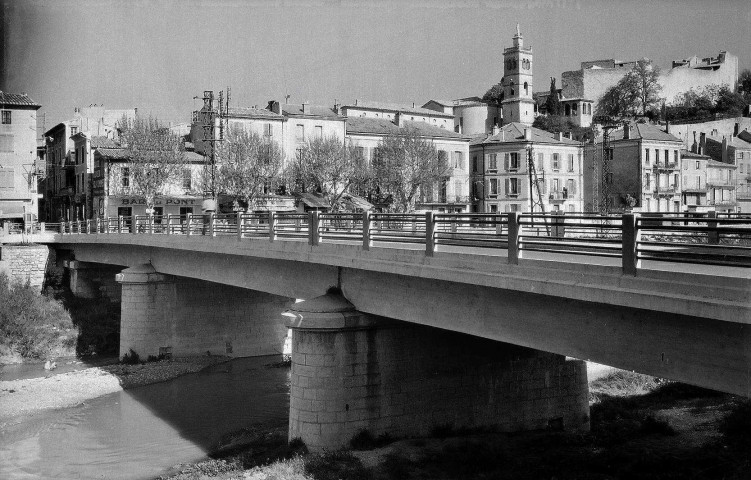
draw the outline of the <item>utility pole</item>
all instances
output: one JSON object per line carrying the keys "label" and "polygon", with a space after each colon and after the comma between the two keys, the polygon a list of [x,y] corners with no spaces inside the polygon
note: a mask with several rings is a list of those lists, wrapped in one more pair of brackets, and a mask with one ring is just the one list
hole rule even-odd
{"label": "utility pole", "polygon": [[602,155],[601,182],[600,214],[609,215],[610,201],[610,186],[611,180],[610,164],[613,155],[613,151],[610,142],[610,130],[611,130],[617,127],[614,125],[603,125],[603,132]]}
{"label": "utility pole", "polygon": [[228,115],[228,107],[230,96],[230,89],[227,87],[226,99],[224,92],[220,91],[218,95],[218,107],[215,111],[214,104],[214,91],[204,91],[203,98],[203,108],[199,111],[195,111],[193,114],[194,121],[202,126],[203,132],[204,154],[210,169],[210,179],[209,192],[214,202],[217,202],[216,179],[216,143],[224,140],[224,135],[225,125]]}

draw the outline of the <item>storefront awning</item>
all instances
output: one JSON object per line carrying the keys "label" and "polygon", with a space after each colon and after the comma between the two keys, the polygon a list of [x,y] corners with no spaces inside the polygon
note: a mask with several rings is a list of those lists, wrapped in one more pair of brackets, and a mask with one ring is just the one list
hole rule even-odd
{"label": "storefront awning", "polygon": [[302,193],[294,195],[298,198],[307,206],[311,208],[329,208],[330,205],[326,198],[321,195],[316,194],[312,193]]}
{"label": "storefront awning", "polygon": [[24,205],[26,205],[30,208],[30,204],[24,202],[10,201],[0,201],[0,218],[23,218],[24,212]]}

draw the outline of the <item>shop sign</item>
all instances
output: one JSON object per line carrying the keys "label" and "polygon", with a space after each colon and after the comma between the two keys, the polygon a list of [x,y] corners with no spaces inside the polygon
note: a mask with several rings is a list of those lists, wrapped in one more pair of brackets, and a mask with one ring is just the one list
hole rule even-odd
{"label": "shop sign", "polygon": [[[200,206],[204,199],[197,197],[184,198],[172,197],[156,197],[154,200],[154,206]],[[128,197],[121,197],[113,203],[115,203],[120,206],[133,206],[146,205],[146,197],[130,196]]]}

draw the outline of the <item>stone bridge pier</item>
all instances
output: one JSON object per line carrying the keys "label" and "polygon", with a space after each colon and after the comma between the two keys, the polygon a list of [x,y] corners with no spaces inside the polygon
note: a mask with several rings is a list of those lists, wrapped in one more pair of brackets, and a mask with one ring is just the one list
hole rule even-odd
{"label": "stone bridge pier", "polygon": [[121,297],[120,290],[120,286],[115,280],[116,274],[122,270],[123,267],[104,264],[71,260],[63,260],[63,266],[67,268],[69,272],[69,287],[74,296],[82,298],[96,298],[105,297],[114,302],[119,302]]}
{"label": "stone bridge pier", "polygon": [[252,356],[282,353],[288,330],[278,315],[293,304],[294,299],[232,286],[158,273],[151,264],[143,264],[125,269],[115,277],[122,288],[120,357],[133,350],[142,358],[152,355],[167,354],[175,356],[184,356],[212,354],[239,356]]}
{"label": "stone bridge pier", "polygon": [[465,428],[488,428],[506,431],[545,429],[587,430],[589,426],[588,390],[585,364],[562,356],[445,330],[377,317],[359,312],[342,295],[328,294],[294,305],[285,315],[292,330],[292,356],[289,439],[300,437],[311,450],[331,449],[346,445],[359,431],[366,430],[375,437],[384,433],[395,437],[426,436],[438,427]]}

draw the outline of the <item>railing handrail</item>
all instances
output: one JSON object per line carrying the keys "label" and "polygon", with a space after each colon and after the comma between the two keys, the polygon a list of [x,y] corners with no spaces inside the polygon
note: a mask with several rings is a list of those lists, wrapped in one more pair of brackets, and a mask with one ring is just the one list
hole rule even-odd
{"label": "railing handrail", "polygon": [[316,246],[322,242],[361,240],[363,250],[369,251],[374,242],[425,244],[425,255],[432,256],[449,245],[482,248],[502,248],[507,250],[507,263],[518,264],[526,251],[552,252],[583,255],[621,257],[623,274],[636,275],[643,259],[677,262],[751,267],[751,214],[706,212],[651,212],[604,215],[586,212],[556,212],[466,213],[428,211],[424,213],[367,212],[363,213],[335,212],[240,212],[229,214],[141,215],[110,217],[54,223],[35,223],[30,225],[30,232],[56,231],[63,235],[75,234],[176,234],[209,236],[236,235],[238,239],[266,237],[270,242],[308,238],[309,245]]}

